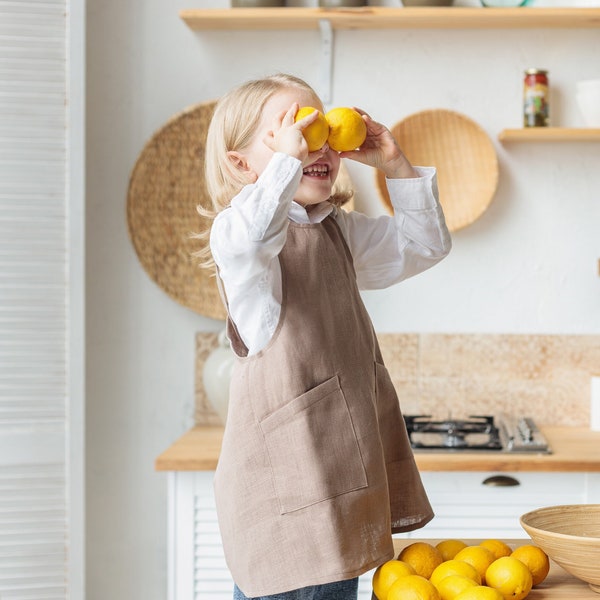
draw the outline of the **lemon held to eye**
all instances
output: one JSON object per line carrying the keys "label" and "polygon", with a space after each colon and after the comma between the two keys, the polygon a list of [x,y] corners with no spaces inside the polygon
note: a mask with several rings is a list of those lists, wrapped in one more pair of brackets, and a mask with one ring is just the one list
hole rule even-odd
{"label": "lemon held to eye", "polygon": [[319,114],[317,119],[303,130],[303,135],[307,143],[309,152],[313,152],[323,147],[327,140],[330,132],[329,125],[323,114],[314,107],[302,107],[297,111],[295,118],[296,122],[311,114],[316,110]]}
{"label": "lemon held to eye", "polygon": [[330,130],[328,139],[328,143],[331,148],[338,152],[350,151],[358,148],[364,143],[367,133],[366,125],[360,114],[352,108],[342,107],[332,109],[325,114],[325,118],[329,125]]}

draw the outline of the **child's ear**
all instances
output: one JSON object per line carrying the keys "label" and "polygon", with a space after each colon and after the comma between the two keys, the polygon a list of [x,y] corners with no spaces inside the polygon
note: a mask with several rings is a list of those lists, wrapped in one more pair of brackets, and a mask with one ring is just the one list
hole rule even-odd
{"label": "child's ear", "polygon": [[244,155],[236,151],[228,151],[227,155],[233,166],[239,171],[247,178],[248,182],[252,183],[256,181],[257,175],[252,169]]}
{"label": "child's ear", "polygon": [[246,158],[244,155],[236,151],[228,151],[227,155],[232,164],[240,171],[250,171],[250,166]]}

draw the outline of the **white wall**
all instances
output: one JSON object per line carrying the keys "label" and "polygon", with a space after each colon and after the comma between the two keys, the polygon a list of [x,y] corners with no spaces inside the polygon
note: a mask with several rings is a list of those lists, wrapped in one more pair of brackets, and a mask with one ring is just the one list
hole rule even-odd
{"label": "white wall", "polygon": [[[124,213],[129,173],[146,140],[171,116],[189,105],[216,97],[243,80],[277,71],[292,71],[317,86],[320,68],[318,32],[191,32],[176,16],[180,8],[209,6],[201,0],[88,0],[87,256],[88,379],[87,394],[88,600],[166,599],[166,476],[153,471],[153,460],[192,424],[194,341],[196,331],[217,331],[222,324],[195,314],[171,301],[143,272],[128,238]],[[356,104],[389,126],[414,111],[434,107],[456,109],[477,121],[493,139],[499,156],[501,172],[498,192],[489,210],[472,226],[455,234],[452,255],[433,270],[392,290],[365,295],[377,329],[385,332],[418,331],[600,333],[600,278],[596,272],[600,249],[600,144],[516,144],[503,148],[496,140],[500,129],[521,126],[521,72],[530,66],[548,68],[553,89],[552,117],[556,124],[579,126],[581,122],[572,98],[575,80],[600,76],[600,29],[575,31],[419,31],[349,31],[336,33],[333,105]],[[374,215],[383,212],[371,171],[354,164],[348,165],[357,185],[357,208]]]}

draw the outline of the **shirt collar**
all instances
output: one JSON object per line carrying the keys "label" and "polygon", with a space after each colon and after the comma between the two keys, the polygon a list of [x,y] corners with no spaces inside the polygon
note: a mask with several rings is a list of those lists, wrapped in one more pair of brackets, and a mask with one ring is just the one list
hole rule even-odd
{"label": "shirt collar", "polygon": [[309,212],[301,205],[294,201],[292,201],[288,215],[291,220],[299,224],[310,224],[319,223],[325,219],[333,210],[333,205],[327,201],[322,202],[313,206]]}

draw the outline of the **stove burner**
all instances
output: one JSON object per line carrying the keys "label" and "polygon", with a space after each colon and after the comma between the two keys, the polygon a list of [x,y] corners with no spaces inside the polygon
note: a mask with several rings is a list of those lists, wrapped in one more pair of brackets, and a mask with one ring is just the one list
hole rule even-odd
{"label": "stove burner", "polygon": [[451,420],[437,421],[431,420],[430,414],[421,416],[404,416],[411,442],[412,448],[443,449],[470,449],[501,450],[503,447],[501,442],[498,428],[494,425],[494,418],[490,416],[470,416],[468,420]]}
{"label": "stove burner", "polygon": [[464,419],[433,420],[431,415],[405,415],[404,417],[411,445],[415,450],[427,450],[468,451],[472,450],[516,452],[550,452],[547,442],[531,418],[505,418],[496,420],[493,416],[474,415]]}

